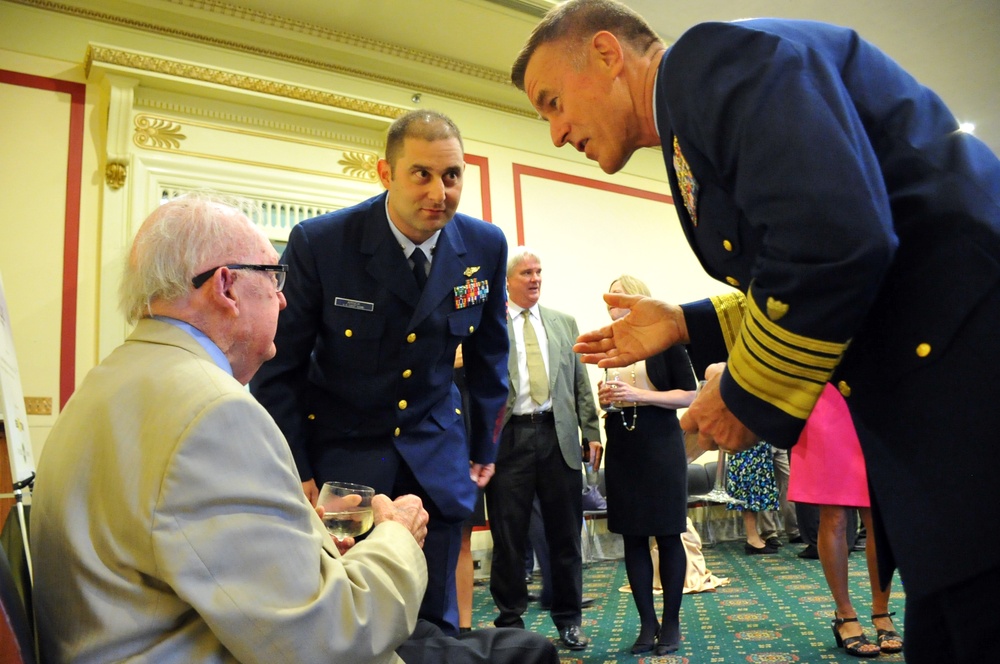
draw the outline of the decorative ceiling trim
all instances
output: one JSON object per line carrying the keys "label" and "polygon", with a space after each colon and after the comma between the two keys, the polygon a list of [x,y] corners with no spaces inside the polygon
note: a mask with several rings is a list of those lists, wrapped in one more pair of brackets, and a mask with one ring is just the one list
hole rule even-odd
{"label": "decorative ceiling trim", "polygon": [[369,115],[394,119],[406,113],[408,109],[359,99],[315,89],[169,59],[146,54],[127,51],[99,45],[90,44],[83,63],[88,79],[92,68],[96,64],[112,65],[135,71],[148,72],[215,84],[221,86],[314,103],[335,108],[348,110]]}
{"label": "decorative ceiling trim", "polygon": [[510,84],[510,79],[508,72],[480,66],[427,52],[403,47],[396,44],[318,26],[279,15],[243,7],[218,0],[165,0],[170,3],[203,11],[222,15],[320,38],[329,41],[389,55],[501,84]]}
{"label": "decorative ceiling trim", "polygon": [[[308,58],[231,40],[222,39],[185,30],[177,29],[106,13],[45,0],[4,0],[11,2],[50,11],[200,43],[230,50],[385,84],[407,90],[414,88],[412,80],[381,75],[355,68],[339,66],[326,61]],[[354,42],[343,42],[363,47],[367,44],[383,44],[390,51],[379,51],[427,64],[434,64],[438,61],[454,63],[451,70],[477,77],[476,73],[492,72],[485,80],[497,82],[498,70],[478,67],[469,64],[344,33],[336,33],[313,26],[314,34],[342,35],[352,38]],[[459,93],[443,88],[419,85],[421,92],[494,110],[513,115],[537,119],[537,113],[532,110],[512,105],[497,103],[491,100]],[[268,18],[279,19],[268,14],[260,14],[260,22],[274,24]],[[498,76],[501,84],[510,85],[509,76],[505,73]],[[187,0],[186,5],[208,4],[208,0]],[[231,6],[220,3],[211,3],[219,8]],[[292,23],[285,18],[280,21]],[[251,10],[239,9],[243,13]],[[177,3],[182,0],[168,0]]]}

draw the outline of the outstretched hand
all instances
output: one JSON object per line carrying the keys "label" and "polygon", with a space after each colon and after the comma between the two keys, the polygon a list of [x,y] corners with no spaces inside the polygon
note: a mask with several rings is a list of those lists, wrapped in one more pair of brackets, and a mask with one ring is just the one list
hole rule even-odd
{"label": "outstretched hand", "polygon": [[581,354],[581,360],[586,363],[596,364],[600,367],[621,367],[649,357],[678,343],[685,343],[689,341],[682,310],[677,306],[644,296],[606,293],[603,298],[610,307],[629,309],[629,313],[605,327],[579,336],[573,350]]}

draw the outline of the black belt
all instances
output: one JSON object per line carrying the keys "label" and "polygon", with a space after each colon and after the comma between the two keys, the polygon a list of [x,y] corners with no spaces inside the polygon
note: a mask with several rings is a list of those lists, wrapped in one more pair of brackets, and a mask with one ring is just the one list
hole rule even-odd
{"label": "black belt", "polygon": [[551,410],[521,415],[512,415],[510,419],[510,423],[521,424],[534,424],[548,422],[554,422],[554,416]]}

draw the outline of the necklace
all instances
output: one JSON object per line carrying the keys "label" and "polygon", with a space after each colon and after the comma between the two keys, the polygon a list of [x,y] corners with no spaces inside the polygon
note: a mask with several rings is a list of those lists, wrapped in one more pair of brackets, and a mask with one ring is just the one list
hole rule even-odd
{"label": "necklace", "polygon": [[[630,432],[635,430],[637,419],[637,403],[633,401],[632,410],[632,420],[631,425],[628,424],[625,417],[625,413],[624,409],[620,410],[623,425],[626,430]],[[636,387],[636,381],[635,366],[634,364],[630,366],[631,372],[631,378],[632,386]]]}

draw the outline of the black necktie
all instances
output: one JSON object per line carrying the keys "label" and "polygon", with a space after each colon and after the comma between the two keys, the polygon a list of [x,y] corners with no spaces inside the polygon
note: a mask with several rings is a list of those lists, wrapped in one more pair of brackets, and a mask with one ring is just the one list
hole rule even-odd
{"label": "black necktie", "polygon": [[413,273],[418,287],[422,292],[427,280],[427,267],[428,263],[427,258],[423,251],[418,247],[415,248],[410,257],[413,262]]}

